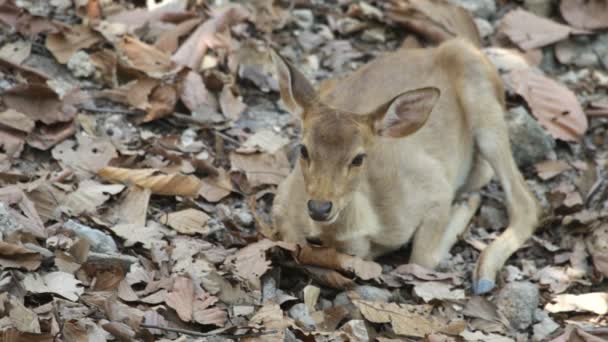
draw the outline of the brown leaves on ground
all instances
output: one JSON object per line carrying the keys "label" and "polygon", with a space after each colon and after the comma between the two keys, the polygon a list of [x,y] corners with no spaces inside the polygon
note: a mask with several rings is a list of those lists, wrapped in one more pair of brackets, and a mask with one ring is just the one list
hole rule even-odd
{"label": "brown leaves on ground", "polygon": [[196,196],[201,186],[200,180],[196,177],[176,173],[172,174],[165,174],[159,170],[151,169],[130,169],[111,167],[105,167],[98,171],[98,175],[102,178],[111,181],[132,184],[149,189],[155,194],[161,195]]}
{"label": "brown leaves on ground", "polygon": [[355,275],[364,280],[369,280],[377,278],[382,274],[382,267],[376,262],[364,260],[360,258],[353,256],[337,252],[335,249],[323,247],[316,247],[308,245],[304,245],[299,248],[295,254],[297,261],[305,265],[311,265],[355,274]]}
{"label": "brown leaves on ground", "polygon": [[601,29],[608,27],[608,6],[608,2],[601,0],[562,0],[560,3],[560,11],[565,20],[571,25],[580,29],[591,30]]}
{"label": "brown leaves on ground", "polygon": [[72,103],[61,100],[58,94],[46,85],[38,84],[31,84],[27,85],[22,85],[14,87],[4,92],[2,97],[4,102],[11,108],[26,115],[32,120],[40,121],[46,124],[51,124],[59,122],[64,122],[72,120],[76,114],[76,109]]}
{"label": "brown leaves on ground", "polygon": [[526,100],[531,108],[534,115],[542,126],[548,130],[555,138],[567,141],[579,141],[582,135],[586,132],[588,125],[588,120],[582,108],[575,95],[567,88],[563,85],[530,69],[520,69],[509,73],[513,84],[514,90]]}
{"label": "brown leaves on ground", "polygon": [[367,320],[376,323],[390,323],[396,334],[414,337],[424,337],[430,334],[441,332],[447,333],[453,335],[457,335],[465,329],[466,325],[465,321],[455,321],[451,322],[438,316],[431,314],[433,308],[429,305],[416,305],[372,302],[361,300],[354,300],[353,302]]}
{"label": "brown leaves on ground", "polygon": [[102,36],[88,27],[80,25],[71,27],[67,26],[61,27],[60,31],[56,33],[52,33],[47,36],[46,42],[46,46],[60,64],[66,64],[76,52],[82,49],[88,48],[102,41]]}

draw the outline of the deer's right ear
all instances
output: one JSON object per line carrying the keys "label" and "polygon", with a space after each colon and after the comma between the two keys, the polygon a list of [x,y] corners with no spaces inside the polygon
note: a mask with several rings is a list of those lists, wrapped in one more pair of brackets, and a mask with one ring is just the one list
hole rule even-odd
{"label": "deer's right ear", "polygon": [[311,84],[306,77],[288,62],[273,49],[270,49],[272,59],[277,69],[281,98],[290,111],[297,115],[303,116],[316,100],[317,96],[316,92]]}

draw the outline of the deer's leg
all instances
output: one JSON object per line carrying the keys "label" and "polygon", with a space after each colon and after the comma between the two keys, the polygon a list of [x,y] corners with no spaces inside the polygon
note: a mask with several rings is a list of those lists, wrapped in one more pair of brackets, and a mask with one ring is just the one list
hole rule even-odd
{"label": "deer's leg", "polygon": [[526,240],[532,235],[538,223],[541,211],[538,203],[534,196],[529,190],[513,158],[509,141],[507,127],[503,117],[503,108],[494,98],[490,97],[491,100],[476,103],[477,110],[473,104],[467,108],[475,110],[476,118],[474,125],[475,140],[480,152],[493,168],[503,188],[506,198],[506,204],[510,222],[506,230],[481,253],[473,277],[474,292],[480,294],[488,292],[494,288],[497,273],[512,254],[523,245]]}

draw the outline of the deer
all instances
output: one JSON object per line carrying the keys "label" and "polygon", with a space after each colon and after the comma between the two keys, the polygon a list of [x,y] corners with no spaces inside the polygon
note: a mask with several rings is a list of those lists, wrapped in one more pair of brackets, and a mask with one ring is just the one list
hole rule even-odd
{"label": "deer", "polygon": [[488,293],[496,287],[497,274],[508,259],[534,233],[542,214],[542,208],[525,181],[513,158],[504,115],[506,106],[503,85],[496,68],[475,45],[463,38],[453,38],[431,48],[402,48],[379,56],[346,76],[325,80],[316,91],[309,79],[272,48],[270,54],[276,67],[281,101],[290,112],[301,119],[301,136],[298,159],[290,173],[278,187],[271,211],[272,222],[281,240],[297,243],[318,243],[367,260],[398,250],[412,240],[409,262],[433,269],[445,258],[467,228],[481,204],[481,189],[496,176],[503,189],[509,221],[508,228],[480,253],[472,275],[472,289],[475,294]]}

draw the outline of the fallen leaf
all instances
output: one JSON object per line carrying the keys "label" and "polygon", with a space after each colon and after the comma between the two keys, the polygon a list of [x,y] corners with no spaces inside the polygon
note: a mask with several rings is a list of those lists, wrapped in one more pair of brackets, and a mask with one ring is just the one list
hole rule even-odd
{"label": "fallen leaf", "polygon": [[0,49],[0,58],[7,60],[15,64],[19,65],[24,61],[30,56],[32,44],[28,41],[23,40],[19,40],[14,42],[5,44]]}
{"label": "fallen leaf", "polygon": [[290,169],[288,160],[283,151],[274,154],[260,153],[246,155],[238,153],[231,153],[230,158],[231,164],[233,169],[244,171],[247,177],[248,184],[252,189],[262,185],[278,185],[289,173]]}
{"label": "fallen leaf", "polygon": [[47,36],[45,44],[48,49],[60,64],[66,64],[76,51],[89,48],[98,43],[101,42],[102,38],[99,34],[92,30],[88,26],[80,25],[74,26],[62,26],[61,31],[56,33],[52,33]]}
{"label": "fallen leaf", "polygon": [[0,114],[0,126],[4,126],[13,129],[23,132],[28,133],[34,129],[35,125],[34,121],[24,114],[19,112],[12,109],[8,109]]}
{"label": "fallen leaf", "polygon": [[149,225],[142,226],[134,224],[120,224],[112,227],[111,230],[117,235],[125,239],[125,246],[129,247],[134,245],[139,242],[147,249],[151,249],[153,244],[161,242],[165,234],[158,226],[158,224],[155,225],[153,221],[147,224]]}
{"label": "fallen leaf", "polygon": [[453,285],[441,282],[434,282],[419,282],[415,284],[414,288],[414,292],[417,296],[421,298],[426,302],[433,300],[449,300],[456,301],[465,299],[465,294],[463,289],[453,289]]}
{"label": "fallen leaf", "polygon": [[99,170],[98,175],[104,179],[111,181],[130,183],[137,185],[143,188],[149,188],[155,194],[161,195],[196,196],[200,190],[201,184],[200,180],[193,176],[189,176],[176,173],[172,174],[167,174],[155,169],[130,169],[111,167],[106,167]]}
{"label": "fallen leaf", "polygon": [[89,214],[97,214],[97,208],[103,204],[109,199],[111,195],[115,195],[119,193],[124,189],[124,185],[117,184],[111,185],[104,185],[92,180],[84,180],[79,185],[77,190],[67,195],[61,206],[61,210],[70,216],[78,216],[84,213]]}
{"label": "fallen leaf", "polygon": [[578,28],[586,30],[596,30],[608,27],[608,6],[605,0],[560,0],[560,12],[565,20],[571,25]]}
{"label": "fallen leaf", "polygon": [[229,84],[225,84],[220,94],[219,100],[219,104],[223,114],[227,118],[233,121],[237,121],[241,115],[247,108],[240,97],[235,96]]}
{"label": "fallen leaf", "polygon": [[214,177],[212,176],[201,179],[202,185],[198,194],[203,197],[206,201],[214,203],[219,201],[228,196],[232,192],[233,188],[232,183],[229,177],[227,172],[223,169],[218,169],[218,175]]}
{"label": "fallen leaf", "polygon": [[117,50],[120,60],[129,67],[144,72],[149,76],[155,78],[160,78],[176,71],[176,68],[169,55],[151,45],[146,44],[133,37],[124,36],[117,46]]}
{"label": "fallen leaf", "polygon": [[269,330],[274,330],[275,333],[263,336],[261,336],[265,339],[244,338],[243,341],[285,341],[285,329],[295,326],[295,323],[292,318],[283,316],[284,314],[279,304],[269,303],[261,307],[255,315],[250,320],[250,324],[256,324],[264,327]]}
{"label": "fallen leaf", "polygon": [[498,30],[508,36],[510,40],[523,50],[528,50],[545,46],[559,41],[568,38],[570,34],[580,32],[566,25],[560,24],[546,18],[541,17],[520,8],[509,12],[503,17]]}
{"label": "fallen leaf", "polygon": [[149,107],[146,114],[141,121],[144,122],[149,122],[160,119],[173,114],[175,106],[177,102],[177,93],[175,87],[171,85],[160,85],[151,92],[149,99]]}
{"label": "fallen leaf", "polygon": [[47,125],[41,124],[37,125],[33,132],[26,139],[27,144],[37,149],[45,151],[75,134],[76,132],[76,124],[73,122],[66,122],[64,123],[58,123],[51,125]]}
{"label": "fallen leaf", "polygon": [[561,293],[565,291],[572,283],[564,268],[560,267],[552,266],[547,266],[537,272],[537,276],[540,284],[549,285],[552,292],[557,293]]}
{"label": "fallen leaf", "polygon": [[473,341],[496,342],[515,342],[515,340],[511,338],[500,335],[493,333],[485,333],[478,331],[473,332],[468,330],[465,330],[458,335],[462,336],[466,341]]}
{"label": "fallen leaf", "polygon": [[240,153],[245,153],[266,152],[272,154],[276,153],[284,146],[289,143],[289,139],[285,138],[271,130],[265,129],[267,130],[261,130],[257,132],[248,138],[236,151]]}
{"label": "fallen leaf", "polygon": [[608,225],[604,224],[599,227],[595,228],[591,233],[586,240],[586,244],[589,251],[592,257],[593,262],[596,269],[605,276],[608,277]]}
{"label": "fallen leaf", "polygon": [[40,265],[43,257],[38,253],[22,246],[0,241],[0,265],[3,269],[14,268],[19,268],[31,271],[36,270]]}
{"label": "fallen leaf", "polygon": [[0,147],[2,152],[7,156],[12,159],[20,156],[24,146],[26,137],[24,133],[7,130],[0,128]]}
{"label": "fallen leaf", "polygon": [[150,189],[143,188],[136,185],[130,187],[126,190],[126,194],[114,212],[111,216],[114,222],[128,224],[135,224],[141,226],[145,225],[151,193]]}
{"label": "fallen leaf", "polygon": [[547,161],[541,162],[534,165],[536,171],[539,177],[543,180],[547,180],[555,177],[565,171],[572,169],[572,167],[566,161],[560,160],[549,160]]}
{"label": "fallen leaf", "polygon": [[47,238],[47,233],[45,227],[38,213],[34,204],[20,187],[12,185],[0,188],[0,202],[3,202],[6,206],[16,205],[19,210],[8,207],[8,211],[12,214],[13,218],[21,225],[23,231],[29,233],[38,238]]}
{"label": "fallen leaf", "polygon": [[608,314],[608,293],[604,292],[596,292],[592,293],[587,293],[578,295],[570,294],[561,294],[554,297],[550,302],[545,305],[545,310],[553,313],[574,311],[579,312],[592,312],[599,315],[604,315]]}
{"label": "fallen leaf", "polygon": [[334,270],[315,266],[305,265],[301,265],[300,267],[322,286],[326,286],[334,289],[341,290],[347,290],[352,288],[356,286],[355,281],[346,277],[340,273]]}
{"label": "fallen leaf", "polygon": [[463,37],[467,38],[474,44],[478,46],[481,45],[481,39],[476,25],[471,14],[463,8],[445,1],[435,0],[391,0],[386,13],[387,18],[394,22],[403,26],[410,30],[419,34],[435,43],[439,43],[446,40],[456,37]]}
{"label": "fallen leaf", "polygon": [[243,248],[233,255],[228,256],[225,261],[224,264],[234,271],[234,273],[242,279],[247,281],[249,285],[258,290],[261,289],[260,278],[270,267],[270,262],[266,257],[266,252],[273,247],[280,247],[287,250],[295,251],[295,245],[283,242],[276,242],[266,239],[250,244]]}
{"label": "fallen leaf", "polygon": [[19,7],[15,6],[14,1],[3,1],[0,5],[0,20],[10,27],[15,29],[18,32],[28,36],[33,36],[45,32],[51,33],[56,32],[58,28],[58,24],[42,17],[32,15],[27,11]]}
{"label": "fallen leaf", "polygon": [[550,341],[551,342],[603,342],[607,341],[604,338],[598,337],[586,332],[578,326],[574,325],[568,325],[565,329],[563,334]]}
{"label": "fallen leaf", "polygon": [[158,38],[154,44],[155,47],[161,51],[170,54],[174,53],[177,49],[179,44],[179,39],[193,31],[195,28],[201,24],[202,20],[201,18],[194,18],[187,20],[180,23],[173,28],[169,30],[162,33]]}
{"label": "fallen leaf", "polygon": [[208,233],[209,229],[206,224],[210,217],[205,212],[192,208],[187,209],[167,214],[163,221],[164,224],[168,225],[180,233],[189,235],[200,234],[204,235]]}
{"label": "fallen leaf", "polygon": [[463,321],[454,321],[450,322],[437,316],[431,315],[432,306],[428,305],[416,305],[391,303],[373,302],[361,300],[353,300],[353,302],[367,320],[374,323],[390,323],[395,333],[401,335],[419,337],[438,332],[443,332],[457,334],[463,331],[466,325]]}
{"label": "fallen leaf", "polygon": [[27,333],[40,333],[41,331],[38,315],[34,312],[26,307],[21,301],[11,295],[7,304],[3,305],[8,311],[8,316],[10,320],[12,326],[18,329],[19,331]]}
{"label": "fallen leaf", "polygon": [[399,266],[389,273],[395,276],[407,283],[410,284],[417,282],[417,279],[428,281],[435,281],[450,280],[450,282],[456,285],[460,285],[462,282],[462,275],[458,273],[445,273],[426,268],[416,264],[405,264]]}
{"label": "fallen leaf", "polygon": [[52,156],[57,160],[65,167],[72,169],[80,178],[84,179],[88,178],[107,166],[112,159],[118,156],[116,149],[109,139],[92,137],[83,133],[76,136],[76,141],[72,140],[67,140],[54,147],[52,151]]}
{"label": "fallen leaf", "polygon": [[40,294],[43,293],[53,293],[61,296],[71,301],[77,301],[80,295],[84,293],[84,289],[78,286],[81,281],[76,280],[72,274],[61,272],[53,272],[42,275],[35,273],[27,273],[22,283],[24,287],[28,292]]}
{"label": "fallen leaf", "polygon": [[189,67],[190,69],[199,70],[204,56],[209,48],[226,48],[230,47],[229,40],[229,32],[228,28],[246,19],[249,14],[245,8],[237,4],[231,4],[222,8],[213,10],[210,18],[197,28],[172,56],[172,60],[178,64]]}
{"label": "fallen leaf", "polygon": [[205,292],[204,292],[200,295],[199,295],[194,303],[193,314],[193,320],[199,324],[208,325],[208,324],[215,325],[220,327],[224,326],[228,318],[227,312],[217,307],[210,307],[218,301],[218,298],[211,295]]}
{"label": "fallen leaf", "polygon": [[218,108],[218,103],[212,93],[210,93],[204,83],[201,75],[193,71],[189,71],[183,79],[181,86],[180,98],[186,107],[192,112],[204,113],[209,111],[213,112],[217,112]]}
{"label": "fallen leaf", "polygon": [[532,112],[539,122],[553,137],[566,141],[579,141],[582,135],[586,132],[588,125],[588,121],[584,112],[575,95],[569,89],[553,80],[541,75],[530,69],[520,69],[511,71],[510,76],[515,92],[523,97],[531,108]]}
{"label": "fallen leaf", "polygon": [[167,305],[175,310],[182,321],[187,322],[191,322],[194,308],[194,286],[191,278],[183,277],[177,277],[174,281],[172,289],[165,297],[165,301]]}
{"label": "fallen leaf", "polygon": [[308,245],[300,246],[295,254],[297,261],[305,265],[317,266],[337,270],[353,273],[363,280],[368,280],[378,278],[382,273],[382,267],[377,263],[372,261],[364,260],[358,257],[337,252],[334,248],[318,247]]}
{"label": "fallen leaf", "polygon": [[59,122],[66,122],[72,120],[76,115],[77,111],[73,104],[63,100],[48,86],[41,84],[27,84],[25,85],[18,85],[5,91],[2,96],[4,101],[8,107],[16,111],[27,115],[30,119],[48,124]]}
{"label": "fallen leaf", "polygon": [[103,49],[90,54],[89,57],[92,64],[96,67],[97,71],[96,75],[108,86],[112,88],[116,87],[118,84],[117,74],[116,70],[118,63],[118,58],[116,54],[113,50],[107,49]]}
{"label": "fallen leaf", "polygon": [[132,106],[135,108],[142,110],[148,110],[150,107],[149,98],[152,92],[160,83],[160,81],[150,77],[144,76],[124,84],[114,89],[104,90],[99,93],[99,97],[104,97],[116,102]]}

